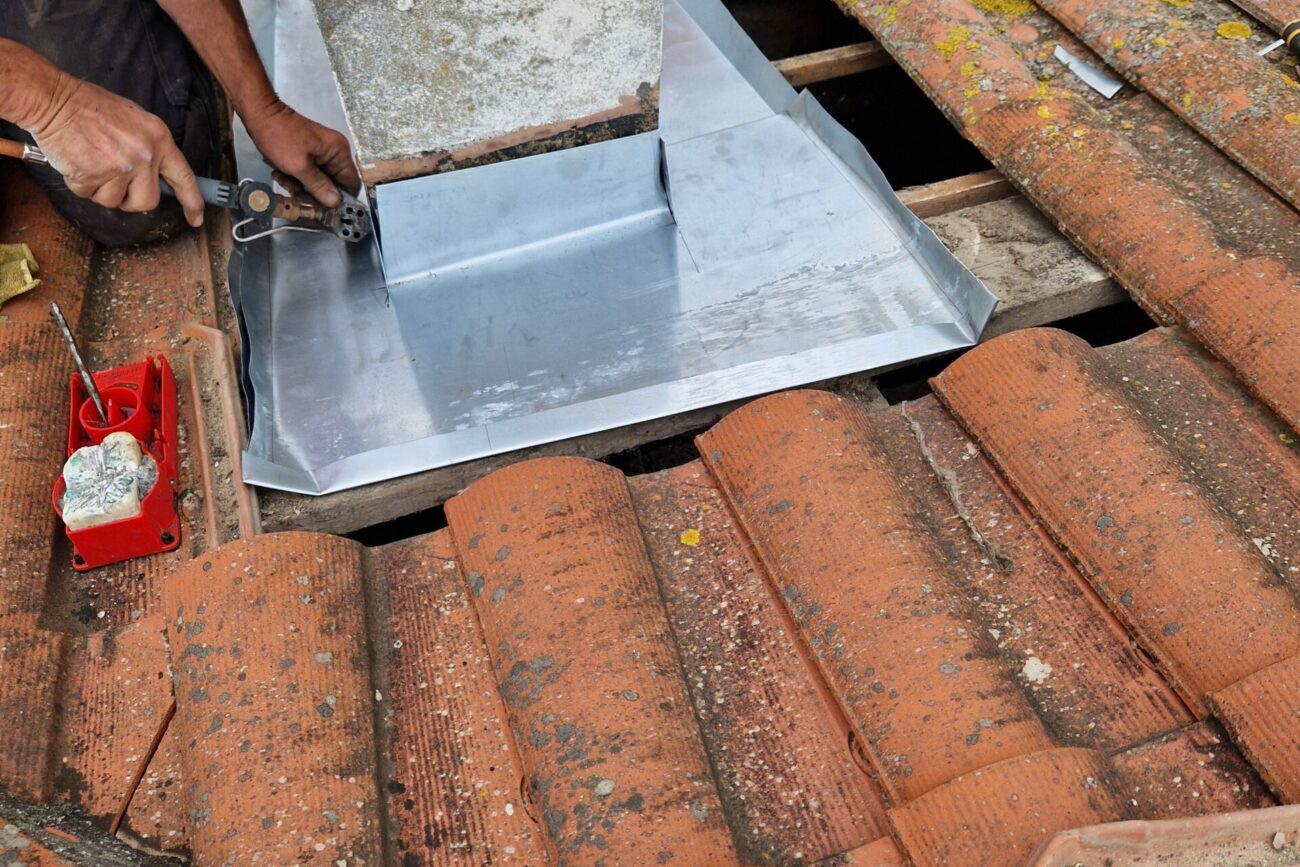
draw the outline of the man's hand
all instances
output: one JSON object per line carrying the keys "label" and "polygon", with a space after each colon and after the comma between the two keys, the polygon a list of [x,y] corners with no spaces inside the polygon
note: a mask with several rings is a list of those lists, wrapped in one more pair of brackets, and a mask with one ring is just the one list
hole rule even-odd
{"label": "man's hand", "polygon": [[250,135],[264,157],[276,168],[300,182],[306,191],[327,207],[337,207],[342,201],[338,186],[356,195],[362,182],[352,160],[348,140],[340,133],[306,118],[277,100],[268,110],[242,117]]}
{"label": "man's hand", "polygon": [[69,190],[100,205],[132,212],[150,211],[157,207],[160,200],[159,175],[170,183],[190,225],[197,227],[203,223],[203,203],[193,172],[162,120],[131,102],[93,84],[62,74],[47,108],[27,127],[53,168],[61,173]]}

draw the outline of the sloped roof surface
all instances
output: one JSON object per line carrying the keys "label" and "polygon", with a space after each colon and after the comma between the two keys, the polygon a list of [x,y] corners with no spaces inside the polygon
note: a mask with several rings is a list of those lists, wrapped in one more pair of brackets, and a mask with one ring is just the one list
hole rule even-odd
{"label": "sloped roof surface", "polygon": [[[971,352],[938,378],[934,396],[875,413],[826,392],[786,392],[748,404],[699,438],[699,461],[631,480],[605,465],[568,457],[528,461],[490,475],[448,503],[449,528],[378,549],[311,533],[267,535],[203,554],[164,585],[162,606],[176,674],[183,802],[204,814],[189,830],[196,851],[219,863],[262,851],[289,862],[323,847],[331,859],[411,858],[413,863],[789,863],[882,849],[921,863],[1018,864],[1056,831],[1117,820],[1191,816],[1276,804],[1300,770],[1289,676],[1299,631],[1289,576],[1296,540],[1272,504],[1296,497],[1296,460],[1287,430],[1178,333],[1160,331],[1100,352],[1058,330],[1013,332]],[[1242,509],[1238,495],[1264,478],[1274,493]]]}

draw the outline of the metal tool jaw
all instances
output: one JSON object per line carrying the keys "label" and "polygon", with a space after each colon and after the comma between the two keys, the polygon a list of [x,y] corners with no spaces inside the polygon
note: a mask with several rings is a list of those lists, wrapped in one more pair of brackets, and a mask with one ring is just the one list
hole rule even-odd
{"label": "metal tool jaw", "polygon": [[[345,192],[340,206],[328,208],[308,196],[278,196],[269,184],[247,178],[236,186],[226,184],[230,189],[227,194],[234,204],[226,205],[236,212],[236,221],[232,227],[232,235],[236,241],[246,242],[287,230],[331,233],[348,242],[358,242],[370,234],[373,226],[369,207]],[[211,201],[205,191],[205,200]],[[275,220],[283,221],[277,226]]]}

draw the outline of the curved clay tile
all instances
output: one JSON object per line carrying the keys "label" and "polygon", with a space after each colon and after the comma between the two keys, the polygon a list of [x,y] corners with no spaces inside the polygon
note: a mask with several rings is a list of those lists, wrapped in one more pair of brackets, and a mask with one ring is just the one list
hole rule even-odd
{"label": "curved clay tile", "polygon": [[917,867],[940,865],[949,867],[1018,867],[1038,845],[1055,833],[1075,827],[1126,818],[1124,806],[1110,791],[1110,770],[1104,753],[1063,747],[1010,759],[965,775],[890,813],[900,847]]}
{"label": "curved clay tile", "polygon": [[530,783],[538,814],[565,864],[587,864],[649,858],[675,864],[730,864],[737,858],[688,698],[664,608],[623,476],[613,468],[578,458],[549,458],[525,462],[494,473],[449,502],[446,511]]}
{"label": "curved clay tile", "polygon": [[548,859],[542,832],[521,797],[522,770],[510,736],[487,651],[466,592],[449,531],[445,529],[370,552],[382,563],[382,580],[371,585],[385,599],[386,629],[377,629],[373,643],[388,682],[381,687],[386,747],[381,745],[383,788],[395,838],[396,857],[423,865],[462,865],[541,864]]}
{"label": "curved clay tile", "polygon": [[0,728],[0,786],[15,796],[45,801],[50,794],[64,636],[38,626],[47,590],[56,524],[50,512],[49,488],[59,472],[66,453],[66,421],[50,407],[67,403],[67,352],[55,328],[48,327],[44,319],[40,325],[15,320],[0,325],[0,462],[0,499],[8,513],[0,528],[0,675],[0,705],[15,712]]}
{"label": "curved clay tile", "polygon": [[1206,719],[1133,745],[1110,755],[1116,796],[1128,801],[1134,818],[1154,819],[1212,814],[1274,806],[1277,802],[1260,781],[1258,775],[1216,721]]}
{"label": "curved clay tile", "polygon": [[836,700],[828,694],[811,655],[787,620],[780,598],[774,593],[708,471],[697,460],[681,467],[629,479],[633,500],[681,655],[687,684],[743,864],[813,863],[889,834],[880,792],[854,754],[858,752]]}
{"label": "curved clay tile", "polygon": [[1269,787],[1286,803],[1300,803],[1300,657],[1291,657],[1259,671],[1215,693],[1210,699],[1216,714],[1224,723]]}
{"label": "curved clay tile", "polygon": [[1058,744],[1110,751],[1190,723],[1193,717],[1161,676],[1136,649],[1124,628],[1097,597],[1075,565],[1059,549],[938,400],[930,395],[871,416],[892,466],[919,503],[918,522],[925,522],[973,605],[973,613],[1021,681],[1036,712]]}
{"label": "curved clay tile", "polygon": [[[940,0],[934,3],[890,4],[857,3],[852,12],[961,128],[964,134],[1074,240],[1104,266],[1149,310],[1185,324],[1211,351],[1235,367],[1249,388],[1300,431],[1300,354],[1292,350],[1300,341],[1300,270],[1280,259],[1254,259],[1243,263],[1202,212],[1191,206],[1151,160],[1085,104],[1036,81],[1005,36],[967,0]],[[1300,127],[1277,116],[1270,104],[1267,123],[1284,123],[1290,147],[1268,151],[1271,159],[1289,161],[1293,179],[1300,177],[1295,160]]]}
{"label": "curved clay tile", "polygon": [[1054,745],[996,652],[962,612],[961,596],[932,539],[913,517],[914,506],[874,439],[865,410],[841,397],[804,390],[771,396],[738,409],[698,439],[699,448],[773,582],[856,728],[864,738],[893,803],[914,799],[956,776],[1011,757]]}
{"label": "curved clay tile", "polygon": [[1163,666],[1171,682],[1192,706],[1204,712],[1205,695],[1300,650],[1300,607],[1259,551],[1200,489],[1122,392],[1097,354],[1078,338],[1052,329],[1031,329],[1002,336],[966,354],[934,380],[935,391],[1079,564],[1101,596]]}
{"label": "curved clay tile", "polygon": [[[119,811],[132,779],[165,718],[173,697],[164,632],[164,617],[159,611],[119,630],[96,633],[69,645],[62,683],[62,712],[56,757],[60,768],[56,780],[63,795],[80,804],[89,815],[101,818],[107,825]],[[175,731],[164,736],[132,798],[123,827],[155,848],[172,850],[188,848],[185,814],[177,794],[180,787],[180,760]]]}
{"label": "curved clay tile", "polygon": [[162,593],[172,656],[177,712],[171,726],[182,757],[182,792],[196,864],[220,864],[250,861],[256,854],[263,863],[378,863],[382,854],[375,772],[374,699],[367,634],[364,548],[341,538],[309,533],[288,533],[232,543],[201,556],[166,582]]}
{"label": "curved clay tile", "polygon": [[1158,5],[1123,2],[1098,3],[1093,0],[1040,0],[1039,5],[1063,23],[1109,64],[1155,96],[1176,114],[1294,205],[1300,206],[1300,163],[1295,156],[1300,146],[1300,125],[1295,122],[1298,91],[1295,84],[1273,70],[1268,61],[1215,32],[1200,32],[1164,13]]}

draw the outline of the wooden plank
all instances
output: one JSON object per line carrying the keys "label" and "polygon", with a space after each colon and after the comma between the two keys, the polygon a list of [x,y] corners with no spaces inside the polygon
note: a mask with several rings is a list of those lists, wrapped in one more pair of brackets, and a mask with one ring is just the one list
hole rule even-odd
{"label": "wooden plank", "polygon": [[927,223],[954,254],[1001,300],[998,308],[982,334],[982,341],[1012,330],[1043,325],[1130,299],[1127,293],[1055,228],[1026,198],[1013,196],[926,219]]}
{"label": "wooden plank", "polygon": [[[1003,302],[984,332],[985,339],[1012,329],[1041,325],[1128,299],[1126,293],[1083,255],[1022,197],[980,203],[926,220],[944,242]],[[550,455],[577,455],[600,459],[631,448],[708,427],[745,400],[444,468],[323,497],[307,497],[274,491],[261,491],[262,523],[266,531],[305,529],[345,533],[433,508],[492,470],[529,458]],[[884,403],[867,374],[859,374],[813,385],[840,393],[870,405]],[[922,194],[924,201],[938,198]]]}
{"label": "wooden plank", "polygon": [[774,65],[787,79],[792,86],[801,87],[882,67],[892,65],[894,61],[878,42],[869,41],[774,61]]}
{"label": "wooden plank", "polygon": [[975,205],[1006,198],[1017,194],[1014,187],[996,168],[986,171],[974,173],[927,185],[907,188],[898,193],[900,199],[916,216],[925,219]]}

